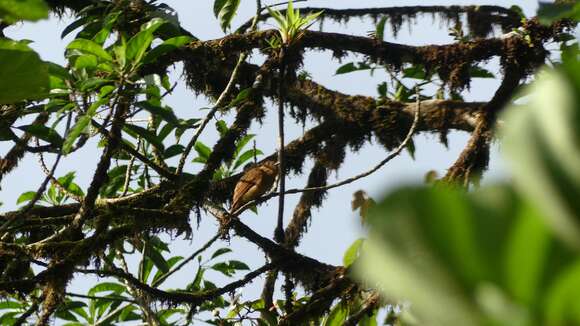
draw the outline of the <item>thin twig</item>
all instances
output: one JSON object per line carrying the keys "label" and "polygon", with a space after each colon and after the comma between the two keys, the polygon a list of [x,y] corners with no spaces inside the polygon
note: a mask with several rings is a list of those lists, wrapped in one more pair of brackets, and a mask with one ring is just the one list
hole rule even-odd
{"label": "thin twig", "polygon": [[187,158],[201,134],[207,125],[213,118],[215,114],[218,110],[224,106],[224,101],[228,98],[230,93],[234,86],[240,67],[247,57],[247,53],[242,53],[239,58],[237,63],[233,70],[227,85],[218,98],[215,104],[207,115],[203,120],[190,141],[187,145],[181,157],[175,173],[177,176],[181,174],[185,165]]}
{"label": "thin twig", "polygon": [[152,287],[157,287],[162,284],[165,280],[175,273],[201,253],[207,249],[216,241],[220,238],[221,234],[219,231],[215,236],[210,239],[206,244],[192,254],[187,258],[182,261],[177,265],[158,279],[152,283]]}
{"label": "thin twig", "polygon": [[[122,193],[119,197],[125,197],[129,189],[129,187],[131,176],[132,170],[134,163],[135,159],[135,155],[131,155],[131,158],[127,166],[127,167],[124,184],[123,186]],[[140,146],[141,142],[141,138],[139,135],[137,143],[137,150]]]}
{"label": "thin twig", "polygon": [[65,292],[66,295],[73,297],[83,298],[87,299],[96,300],[103,300],[116,301],[127,302],[136,304],[138,303],[134,300],[128,298],[118,297],[112,297],[96,296],[80,294],[68,292]]}
{"label": "thin twig", "polygon": [[277,224],[274,235],[277,242],[282,244],[284,241],[284,235],[283,222],[284,218],[285,180],[285,164],[284,149],[285,145],[284,124],[284,98],[283,93],[285,69],[284,56],[285,49],[284,46],[280,50],[280,66],[279,73],[280,71],[278,90],[278,143],[279,147],[278,152],[278,180],[279,192],[278,211]]}

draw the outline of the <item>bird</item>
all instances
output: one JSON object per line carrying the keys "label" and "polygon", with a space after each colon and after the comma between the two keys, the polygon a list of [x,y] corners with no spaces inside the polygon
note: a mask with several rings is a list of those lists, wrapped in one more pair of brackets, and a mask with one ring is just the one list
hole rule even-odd
{"label": "bird", "polygon": [[234,212],[247,203],[258,198],[272,188],[278,174],[278,162],[267,161],[259,165],[249,169],[240,179],[236,184],[232,200],[232,204],[230,212]]}

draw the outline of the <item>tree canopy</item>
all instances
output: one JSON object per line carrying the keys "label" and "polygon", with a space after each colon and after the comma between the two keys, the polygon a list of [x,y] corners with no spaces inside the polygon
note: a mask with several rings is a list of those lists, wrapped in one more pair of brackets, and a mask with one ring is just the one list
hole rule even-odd
{"label": "tree canopy", "polygon": [[[214,0],[212,13],[226,35],[218,39],[198,40],[195,30],[185,30],[172,7],[159,0],[0,0],[0,141],[10,145],[0,158],[0,180],[17,170],[20,162],[37,156],[44,175],[30,176],[31,190],[18,197],[18,209],[0,214],[0,323],[10,325],[63,323],[100,325],[129,324],[174,325],[205,323],[220,325],[375,325],[379,324],[488,325],[580,324],[579,222],[580,162],[578,139],[580,72],[578,45],[574,32],[580,13],[580,4],[568,0],[542,6],[536,16],[528,17],[516,6],[418,6],[345,9],[308,7],[306,0],[279,4],[234,0]],[[413,154],[415,135],[429,132],[445,145],[449,131],[469,131],[470,140],[443,177],[429,174],[426,185],[399,189],[376,201],[363,191],[355,193],[352,204],[369,230],[369,239],[359,239],[345,253],[342,267],[296,251],[301,239],[329,191],[371,175],[406,150]],[[329,51],[341,65],[335,74],[382,70],[388,72],[389,79],[377,85],[377,96],[349,95],[321,85],[303,67],[303,59],[314,51]],[[25,41],[4,36],[7,26],[47,18],[51,13],[57,17],[71,15],[75,20],[58,33],[75,37],[64,49],[65,65],[44,61]],[[404,23],[428,13],[448,22],[454,42],[441,45],[409,45],[385,41],[390,30],[396,34]],[[277,162],[277,187],[233,211],[229,209],[235,186],[248,169],[266,162]],[[192,92],[211,99],[211,107],[195,109],[195,118],[186,118],[185,107],[169,107],[164,99],[175,90],[168,73],[176,63],[183,63],[183,81]],[[385,157],[362,173],[331,184],[330,173],[341,169],[348,151],[357,152],[372,141],[385,148]],[[514,183],[479,188],[479,181],[488,167],[491,145],[499,136],[508,157]],[[86,188],[75,183],[75,171],[56,175],[58,165],[91,145],[101,154],[90,170],[93,177]],[[169,237],[189,239],[196,236],[201,218],[215,220],[220,230],[203,246],[191,249],[188,257],[173,255]],[[245,210],[253,210],[260,216],[260,204],[269,201],[278,205],[277,220],[272,234],[259,234],[237,217]],[[251,125],[261,124],[266,115],[277,115],[278,151],[268,154],[252,145]],[[364,36],[324,31],[324,21],[348,22],[355,17],[373,21],[375,29]],[[226,242],[235,236],[253,243],[257,255],[265,254],[264,265],[253,270]],[[487,101],[472,102],[464,99],[474,78],[496,78],[501,82]],[[69,286],[72,279],[86,275],[100,277],[87,293],[75,293]],[[261,279],[263,291],[259,297],[229,295]],[[255,6],[255,15],[237,27],[231,22],[241,6]],[[288,139],[284,131],[292,124],[304,126],[307,121],[315,123],[297,139]],[[171,290],[163,283],[186,268],[196,271]],[[284,216],[285,197],[297,193],[301,196],[291,216]],[[215,125],[220,138],[212,147],[203,143],[200,137]],[[284,181],[295,174],[308,180],[303,188],[287,189]],[[495,58],[500,62],[502,76],[495,76],[486,67]],[[210,271],[219,272],[230,281],[218,286]],[[195,173],[187,168],[192,162],[202,167]],[[360,55],[358,61],[343,60],[350,54]],[[218,117],[232,115],[231,125]]]}

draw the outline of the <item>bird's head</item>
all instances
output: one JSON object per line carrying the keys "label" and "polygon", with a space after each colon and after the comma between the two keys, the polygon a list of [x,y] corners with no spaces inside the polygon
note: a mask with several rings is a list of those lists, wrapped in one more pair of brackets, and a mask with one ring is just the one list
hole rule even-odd
{"label": "bird's head", "polygon": [[271,161],[267,161],[262,164],[261,164],[260,168],[265,172],[270,175],[274,175],[278,173],[278,169],[279,163],[277,162]]}

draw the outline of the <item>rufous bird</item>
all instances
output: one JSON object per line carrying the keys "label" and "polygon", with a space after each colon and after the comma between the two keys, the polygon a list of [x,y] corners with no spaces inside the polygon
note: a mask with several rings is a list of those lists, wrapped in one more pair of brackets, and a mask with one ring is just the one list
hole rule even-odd
{"label": "rufous bird", "polygon": [[249,169],[239,180],[235,187],[230,212],[234,212],[247,203],[258,198],[272,188],[278,173],[278,162],[268,161]]}

